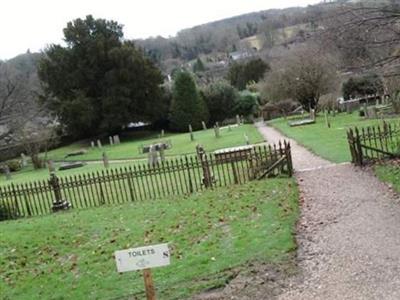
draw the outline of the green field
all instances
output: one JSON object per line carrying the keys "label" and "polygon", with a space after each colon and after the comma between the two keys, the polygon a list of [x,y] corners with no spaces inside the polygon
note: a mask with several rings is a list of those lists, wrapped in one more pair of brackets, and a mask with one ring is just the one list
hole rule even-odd
{"label": "green field", "polygon": [[[245,144],[244,134],[247,134],[251,143],[258,143],[263,141],[263,137],[253,125],[244,125],[239,127],[233,127],[231,132],[226,129],[221,129],[221,138],[215,138],[213,130],[201,131],[195,132],[195,141],[191,142],[189,134],[176,134],[166,135],[166,138],[172,142],[172,149],[166,151],[166,156],[177,156],[187,154],[194,153],[196,145],[199,143],[203,145],[207,152],[222,148],[243,145]],[[144,159],[140,161],[124,162],[116,161],[110,164],[111,168],[116,168],[129,166],[146,163],[146,155],[139,155],[138,148],[140,145],[153,143],[159,139],[155,138],[141,138],[136,140],[124,141],[120,145],[110,146],[104,146],[103,150],[86,148],[89,152],[85,155],[72,157],[68,160],[90,160],[101,159],[102,155],[102,151],[105,151],[110,159]],[[12,183],[17,184],[40,180],[49,180],[49,172],[47,168],[39,170],[35,170],[30,166],[18,172],[12,173],[12,180],[6,180],[4,175],[0,176],[0,186],[8,185]],[[57,171],[57,176],[62,177],[82,174],[104,170],[103,164],[92,162],[83,167],[64,171]],[[67,153],[81,149],[86,145],[76,143],[71,145],[50,151],[48,155],[50,159],[58,160],[62,160]],[[57,163],[54,165],[57,167],[61,164]]]}
{"label": "green field", "polygon": [[[280,119],[273,120],[268,123],[279,130],[285,135],[296,140],[296,141],[318,155],[326,159],[337,163],[350,161],[351,159],[346,133],[348,128],[357,126],[361,127],[373,125],[382,124],[382,120],[366,120],[355,113],[351,114],[343,113],[337,115],[334,117],[330,117],[331,128],[327,128],[324,116],[320,115],[317,118],[315,124],[293,127],[288,126],[288,120]],[[386,121],[391,122],[399,119],[389,119]]]}
{"label": "green field", "polygon": [[202,144],[207,151],[211,151],[222,148],[243,145],[245,144],[244,134],[247,134],[251,143],[263,142],[263,138],[253,125],[248,124],[237,127],[233,127],[230,132],[227,128],[220,128],[220,138],[216,138],[213,129],[198,131],[194,132],[195,141],[191,141],[189,133],[173,134],[165,134],[164,138],[159,139],[158,134],[150,133],[148,136],[122,140],[122,144],[110,146],[103,143],[103,149],[91,149],[90,142],[82,143],[75,143],[68,146],[59,148],[48,153],[49,159],[58,160],[65,160],[65,154],[82,149],[88,150],[87,154],[66,159],[69,160],[101,160],[103,151],[107,153],[109,159],[129,159],[146,158],[147,154],[140,154],[139,151],[140,146],[154,143],[163,140],[169,140],[172,144],[172,149],[165,151],[166,156],[173,156],[194,153],[197,144]]}
{"label": "green field", "polygon": [[75,211],[42,217],[0,223],[0,290],[3,299],[111,299],[144,298],[142,277],[140,272],[118,274],[113,256],[114,251],[139,246],[168,242],[172,253],[171,266],[152,270],[159,299],[181,299],[203,290],[223,285],[236,271],[247,270],[249,262],[265,262],[273,264],[290,264],[291,253],[296,247],[293,235],[298,214],[298,190],[293,179],[270,179],[242,185],[237,185],[196,194],[189,197],[169,198],[158,201],[152,201],[86,210]]}

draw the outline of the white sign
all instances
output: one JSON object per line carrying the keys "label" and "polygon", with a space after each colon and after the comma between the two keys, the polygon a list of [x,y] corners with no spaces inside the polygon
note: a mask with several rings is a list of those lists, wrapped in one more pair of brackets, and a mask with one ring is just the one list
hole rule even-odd
{"label": "white sign", "polygon": [[168,244],[158,244],[160,245],[155,245],[116,251],[115,256],[117,267],[118,272],[125,272],[144,269],[165,266],[170,264],[170,254]]}

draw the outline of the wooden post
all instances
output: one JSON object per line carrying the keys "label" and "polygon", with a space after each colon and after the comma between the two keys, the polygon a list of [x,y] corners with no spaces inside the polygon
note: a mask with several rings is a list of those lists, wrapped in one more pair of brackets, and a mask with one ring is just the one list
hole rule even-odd
{"label": "wooden post", "polygon": [[202,181],[203,183],[206,188],[212,187],[212,174],[210,170],[209,164],[207,158],[206,153],[204,149],[201,145],[197,145],[196,147],[196,151],[202,167],[203,175]]}
{"label": "wooden post", "polygon": [[155,293],[155,289],[150,269],[144,269],[143,272],[145,286],[146,292],[146,296],[147,300],[156,300]]}

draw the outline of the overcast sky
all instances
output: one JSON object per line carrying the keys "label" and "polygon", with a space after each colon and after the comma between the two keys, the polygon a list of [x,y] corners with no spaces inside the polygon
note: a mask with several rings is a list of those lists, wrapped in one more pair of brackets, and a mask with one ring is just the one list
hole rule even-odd
{"label": "overcast sky", "polygon": [[62,42],[62,30],[68,21],[91,14],[96,18],[112,19],[124,25],[125,38],[130,39],[161,35],[166,37],[175,35],[179,30],[201,24],[241,14],[273,8],[280,8],[296,6],[304,6],[321,2],[319,0],[177,0],[48,0],[0,0],[0,59],[8,59],[25,52],[29,49],[33,52],[39,51],[49,44]]}

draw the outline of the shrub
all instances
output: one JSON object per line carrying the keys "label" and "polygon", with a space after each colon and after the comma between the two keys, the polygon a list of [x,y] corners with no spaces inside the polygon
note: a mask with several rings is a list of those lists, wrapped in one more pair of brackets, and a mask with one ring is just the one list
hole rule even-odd
{"label": "shrub", "polygon": [[258,94],[249,92],[250,91],[245,91],[240,93],[240,96],[237,101],[235,105],[235,110],[234,108],[235,113],[241,115],[246,116],[250,116],[256,114],[259,108]]}
{"label": "shrub", "polygon": [[368,95],[379,94],[383,92],[383,83],[381,78],[376,74],[369,74],[361,76],[355,77],[351,77],[343,84],[342,89],[343,96],[345,100],[352,98],[356,98],[356,97]]}
{"label": "shrub", "polygon": [[15,160],[10,160],[4,163],[10,168],[8,169],[12,172],[15,172],[21,170],[22,168],[22,162],[20,160],[14,159]]}

